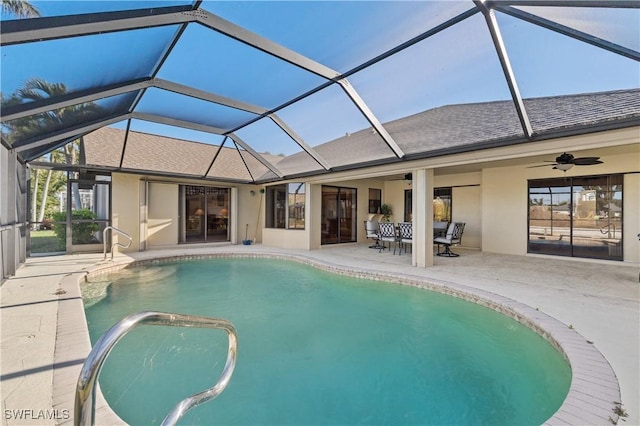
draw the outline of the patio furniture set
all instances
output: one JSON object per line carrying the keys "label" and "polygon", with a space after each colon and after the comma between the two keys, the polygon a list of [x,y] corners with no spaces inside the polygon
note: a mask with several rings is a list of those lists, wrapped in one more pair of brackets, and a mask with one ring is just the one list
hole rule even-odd
{"label": "patio furniture set", "polygon": [[[406,253],[406,246],[413,243],[413,231],[411,222],[380,222],[373,220],[366,220],[364,223],[367,238],[374,240],[376,243],[368,247],[377,249],[381,252],[388,248],[390,252],[392,246],[394,255],[397,247],[401,256],[403,249]],[[460,255],[451,251],[451,246],[460,244],[465,225],[463,222],[434,222],[434,242],[438,247],[437,256],[457,257]]]}

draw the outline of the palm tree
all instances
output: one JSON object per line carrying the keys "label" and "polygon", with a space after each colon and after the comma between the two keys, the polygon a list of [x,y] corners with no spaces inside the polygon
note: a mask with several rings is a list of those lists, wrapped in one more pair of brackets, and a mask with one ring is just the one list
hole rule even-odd
{"label": "palm tree", "polygon": [[2,12],[14,15],[20,18],[34,18],[40,16],[40,12],[30,2],[23,0],[2,0]]}
{"label": "palm tree", "polygon": [[[91,121],[103,113],[103,109],[98,105],[92,102],[84,103],[48,111],[9,121],[2,124],[7,130],[7,138],[11,143],[51,132],[69,125]],[[67,94],[67,87],[62,83],[50,83],[41,79],[35,78],[27,81],[24,86],[9,97],[2,96],[2,106],[5,107],[25,102],[30,102],[59,97]],[[83,138],[81,137],[65,145],[62,153],[53,152],[50,157],[50,162],[74,164],[84,159],[84,147]],[[43,221],[52,170],[48,170],[42,197],[38,221]],[[76,185],[73,192],[75,205],[81,208],[81,201],[79,192]],[[34,196],[39,190],[36,186]]]}

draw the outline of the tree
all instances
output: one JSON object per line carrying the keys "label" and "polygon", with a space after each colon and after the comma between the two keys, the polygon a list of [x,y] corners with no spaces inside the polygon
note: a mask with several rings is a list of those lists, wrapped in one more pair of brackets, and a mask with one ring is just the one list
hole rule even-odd
{"label": "tree", "polygon": [[14,15],[20,18],[32,18],[39,17],[40,13],[37,8],[27,1],[23,0],[2,0],[2,11],[6,13]]}
{"label": "tree", "polygon": [[[7,140],[12,143],[54,131],[71,125],[94,120],[103,113],[103,109],[92,101],[39,113],[2,123],[3,127],[7,130]],[[67,94],[67,87],[62,83],[50,83],[41,79],[35,78],[26,81],[24,86],[8,97],[2,96],[2,108],[26,102],[31,102],[51,98],[55,98]],[[84,159],[84,145],[82,137],[67,144],[60,150],[56,150],[49,154],[49,162],[73,165]],[[53,171],[49,169],[47,173],[41,198],[40,207],[40,213],[37,218],[39,222],[44,219]],[[74,204],[78,209],[82,208],[81,199],[77,185],[73,190]],[[33,199],[37,201],[39,180],[36,176],[33,194]],[[36,216],[33,212],[32,219]],[[37,206],[33,206],[35,211]]]}

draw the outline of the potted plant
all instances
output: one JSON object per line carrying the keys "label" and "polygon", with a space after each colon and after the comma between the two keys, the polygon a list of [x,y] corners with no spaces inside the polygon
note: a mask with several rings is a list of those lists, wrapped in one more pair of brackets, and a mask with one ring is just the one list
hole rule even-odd
{"label": "potted plant", "polygon": [[389,222],[392,212],[391,207],[387,204],[382,204],[380,207],[380,214],[382,214],[382,221],[385,222]]}

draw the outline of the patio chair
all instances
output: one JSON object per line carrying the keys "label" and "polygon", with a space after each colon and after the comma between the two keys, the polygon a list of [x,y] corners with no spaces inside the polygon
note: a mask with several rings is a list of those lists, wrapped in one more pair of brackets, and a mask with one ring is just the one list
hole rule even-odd
{"label": "patio chair", "polygon": [[373,220],[365,220],[364,222],[365,228],[366,238],[375,239],[375,244],[368,247],[370,248],[380,249],[379,238],[379,225],[377,221]]}
{"label": "patio chair", "polygon": [[[449,226],[446,234],[444,237],[440,237],[434,238],[434,243],[438,245],[438,249],[437,256],[458,257],[459,255],[450,251],[451,245],[460,244],[465,225],[465,223],[459,222],[452,222]],[[444,251],[440,251],[440,245],[444,245],[445,247]]]}
{"label": "patio chair", "polygon": [[389,242],[389,249],[391,249],[391,244],[397,242],[397,240],[395,228],[395,224],[391,222],[380,222],[379,225],[379,240],[381,244],[379,251],[380,253],[385,247],[385,242]]}
{"label": "patio chair", "polygon": [[448,229],[448,225],[449,225],[448,221],[433,221],[434,238],[439,237],[444,237],[446,234],[446,230]]}
{"label": "patio chair", "polygon": [[[398,235],[399,255],[401,255],[403,246],[405,247],[405,253],[406,251],[406,244],[412,244],[412,222],[399,222],[398,225]],[[394,253],[395,255],[395,248]]]}

